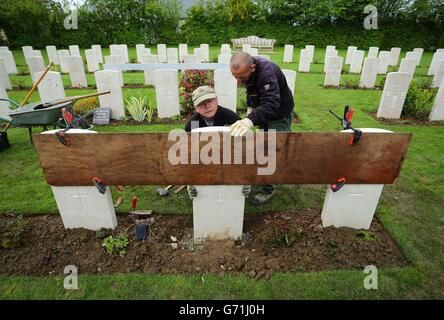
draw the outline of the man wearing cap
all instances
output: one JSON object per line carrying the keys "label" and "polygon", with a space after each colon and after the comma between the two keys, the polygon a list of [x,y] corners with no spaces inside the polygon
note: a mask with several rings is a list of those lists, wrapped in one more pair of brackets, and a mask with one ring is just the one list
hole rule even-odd
{"label": "man wearing cap", "polygon": [[[187,123],[185,127],[185,131],[189,132],[193,129],[198,128],[216,126],[222,126],[231,125],[241,118],[234,112],[228,109],[218,105],[217,97],[214,89],[209,86],[201,86],[192,92],[192,99],[195,111],[191,118]],[[196,198],[197,194],[196,186],[189,185],[187,188],[190,199]],[[245,184],[242,189],[242,192],[247,198],[251,190],[251,186]]]}
{"label": "man wearing cap", "polygon": [[[258,125],[260,129],[267,130],[272,129],[279,131],[291,131],[292,115],[294,106],[293,95],[287,83],[285,76],[279,66],[265,59],[258,57],[253,57],[249,54],[245,52],[238,52],[232,55],[230,62],[230,69],[232,74],[237,80],[239,84],[245,85],[247,96],[247,117],[237,121],[231,126],[231,135],[236,137],[245,135],[254,125]],[[262,189],[253,199],[253,203],[258,204],[262,204],[271,198],[275,191],[275,185],[265,185]]]}
{"label": "man wearing cap", "polygon": [[234,112],[228,109],[218,105],[217,97],[214,89],[209,86],[201,86],[192,92],[192,98],[195,111],[190,119],[185,126],[185,130],[190,133],[191,129],[212,126],[222,126],[231,125],[241,118]]}

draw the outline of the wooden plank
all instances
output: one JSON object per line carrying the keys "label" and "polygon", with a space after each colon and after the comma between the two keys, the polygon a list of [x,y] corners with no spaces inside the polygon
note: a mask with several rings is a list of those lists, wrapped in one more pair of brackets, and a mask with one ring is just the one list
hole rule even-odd
{"label": "wooden plank", "polygon": [[[168,133],[109,133],[87,134],[66,134],[71,141],[70,147],[62,145],[54,135],[40,134],[33,136],[47,183],[56,186],[75,186],[92,185],[92,177],[99,176],[106,185],[178,185],[191,184],[200,185],[223,184],[266,184],[270,183],[287,184],[330,184],[343,175],[349,184],[392,184],[399,175],[412,135],[408,133],[364,133],[359,143],[352,147],[348,143],[351,133],[301,132],[289,133],[277,132],[276,137],[275,172],[271,175],[258,175],[258,168],[272,167],[271,162],[258,163],[256,156],[253,164],[246,164],[246,156],[262,154],[257,146],[246,152],[245,137],[243,140],[243,164],[218,164],[172,164],[167,156],[171,146],[178,146],[177,140],[168,140]],[[234,139],[227,134],[218,133],[219,141],[231,141],[231,147],[224,150],[231,150],[231,160],[234,154]],[[186,155],[191,160],[191,141],[190,134],[184,134],[183,138],[189,140],[179,145],[188,148]],[[208,141],[201,142],[192,146],[198,146],[201,155],[206,154],[202,148],[208,147]],[[265,151],[273,140],[265,138]]]}

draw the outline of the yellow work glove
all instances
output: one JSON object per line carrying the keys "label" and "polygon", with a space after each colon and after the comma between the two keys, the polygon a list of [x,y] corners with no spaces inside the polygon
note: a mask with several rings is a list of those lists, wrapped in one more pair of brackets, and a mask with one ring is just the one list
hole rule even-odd
{"label": "yellow work glove", "polygon": [[253,124],[251,120],[247,118],[244,118],[244,119],[236,121],[235,123],[231,125],[231,136],[237,137],[244,136],[253,126]]}

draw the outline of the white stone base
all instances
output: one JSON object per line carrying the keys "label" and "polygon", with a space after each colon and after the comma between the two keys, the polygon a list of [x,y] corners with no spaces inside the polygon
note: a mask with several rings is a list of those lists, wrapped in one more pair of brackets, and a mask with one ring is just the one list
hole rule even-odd
{"label": "white stone base", "polygon": [[193,216],[194,242],[199,243],[208,239],[218,240],[229,239],[237,239],[242,237],[245,197],[241,192],[243,186],[237,185],[213,185],[211,186],[196,186],[197,192],[197,196],[193,201]]}
{"label": "white stone base", "polygon": [[[110,188],[107,186],[105,194],[101,194],[94,185],[90,186],[51,186],[64,225],[66,229],[77,228],[83,228],[91,230],[98,230],[102,228],[109,229],[114,229],[117,225],[117,221],[113,204]],[[70,134],[87,134],[96,133],[95,131],[79,129],[72,129],[67,132]],[[57,130],[52,130],[41,133],[44,134],[54,134]]]}
{"label": "white stone base", "polygon": [[[193,199],[193,217],[194,243],[200,243],[208,239],[218,240],[229,239],[238,239],[242,237],[245,201],[245,197],[242,193],[242,185],[211,185],[207,186],[196,186],[198,196]],[[230,127],[208,127],[204,128],[198,128],[191,131],[193,132],[229,132]]]}
{"label": "white stone base", "polygon": [[[358,229],[369,229],[381,195],[384,185],[382,184],[346,184],[339,190],[334,193],[328,185],[328,187],[321,216],[323,227],[333,226],[336,227],[348,227]],[[362,128],[363,134],[370,132],[391,133],[391,131],[373,128]],[[352,130],[344,130],[340,132],[348,133]]]}

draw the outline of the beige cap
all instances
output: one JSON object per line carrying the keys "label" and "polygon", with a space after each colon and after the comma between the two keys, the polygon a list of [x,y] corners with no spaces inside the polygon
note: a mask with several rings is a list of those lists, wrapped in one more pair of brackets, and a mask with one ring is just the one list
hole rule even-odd
{"label": "beige cap", "polygon": [[192,96],[193,103],[195,107],[197,106],[202,102],[206,100],[216,98],[216,95],[214,89],[209,86],[201,86],[199,87],[193,91]]}

